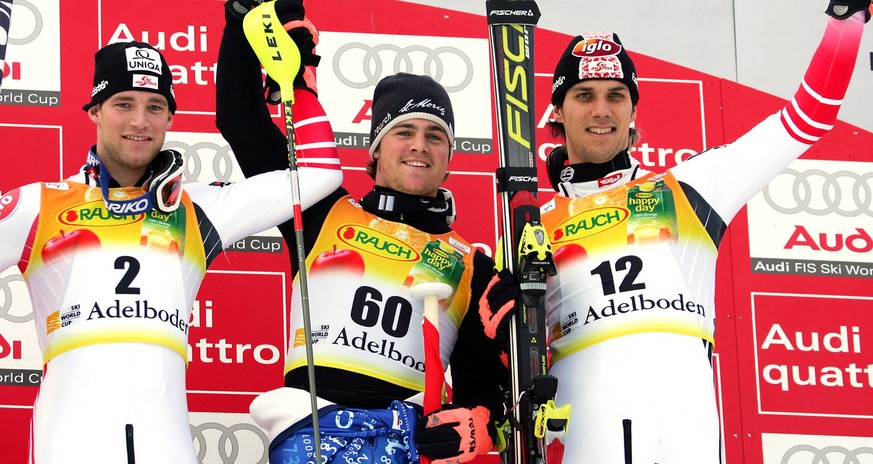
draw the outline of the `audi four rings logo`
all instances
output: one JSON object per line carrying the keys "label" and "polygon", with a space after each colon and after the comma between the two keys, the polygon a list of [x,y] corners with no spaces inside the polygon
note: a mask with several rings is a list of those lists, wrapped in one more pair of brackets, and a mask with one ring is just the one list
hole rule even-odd
{"label": "audi four rings logo", "polygon": [[788,202],[788,195],[779,195],[780,201],[774,199],[769,187],[763,191],[764,199],[771,208],[783,214],[793,214],[804,212],[817,216],[823,216],[831,213],[846,217],[855,217],[864,215],[873,217],[873,188],[871,184],[873,173],[869,172],[861,174],[846,170],[830,173],[820,169],[811,169],[803,171],[787,168],[782,175],[793,177],[791,203],[779,204]]}
{"label": "audi four rings logo", "polygon": [[[418,68],[444,86],[448,93],[459,92],[469,85],[474,76],[473,63],[469,56],[457,47],[444,46],[433,49],[425,46],[413,45],[402,47],[392,44],[383,44],[371,46],[360,42],[353,42],[344,45],[337,50],[333,60],[333,71],[340,81],[349,87],[357,89],[363,89],[375,86],[384,74],[389,75],[401,72],[415,72]],[[361,74],[350,75],[349,70],[358,70],[354,63],[360,60]],[[452,60],[450,79],[446,77],[446,71],[449,67],[444,60]],[[463,77],[459,82],[455,82],[454,76],[460,76],[463,70]],[[463,68],[455,65],[454,61],[463,62]],[[385,72],[386,65],[391,67],[389,71]]]}
{"label": "audi four rings logo", "polygon": [[[781,464],[859,464],[868,460],[860,460],[864,455],[873,457],[873,448],[869,447],[861,447],[851,450],[841,446],[827,446],[820,449],[811,445],[802,444],[794,446],[788,449],[782,457]],[[835,458],[832,462],[829,458]],[[796,455],[798,459],[791,459],[795,457]],[[809,460],[805,459],[809,455]]]}
{"label": "audi four rings logo", "polygon": [[[241,439],[247,444],[257,443],[256,447],[248,447],[244,453],[246,457],[252,457],[259,456],[256,461],[251,461],[260,464],[266,464],[268,460],[269,441],[265,433],[255,425],[243,423],[228,426],[215,422],[206,422],[196,426],[192,424],[190,425],[193,440],[196,445],[198,461],[203,463],[208,451],[217,452],[223,464],[233,464],[240,461],[240,452],[242,448]],[[248,435],[248,439],[243,438]]]}
{"label": "audi four rings logo", "polygon": [[[8,43],[12,45],[24,45],[34,41],[40,34],[43,28],[43,18],[40,12],[30,1],[24,0],[14,0],[14,5],[28,10],[32,16],[33,29],[26,35],[22,37],[13,37],[10,32]],[[18,19],[23,12],[17,11],[13,13],[17,20],[12,24],[26,24],[27,22],[26,18],[22,17],[20,20]],[[18,32],[17,27],[15,32]]]}
{"label": "audi four rings logo", "polygon": [[10,283],[15,282],[21,282],[23,287],[24,281],[20,274],[15,274],[2,277],[0,277],[0,320],[6,320],[12,323],[28,323],[33,320],[34,315],[32,311],[25,315],[21,316],[16,316],[9,313],[12,308],[12,294],[13,292]]}
{"label": "audi four rings logo", "polygon": [[167,141],[164,146],[165,149],[175,149],[180,152],[185,159],[185,171],[184,175],[187,182],[194,182],[201,181],[201,176],[203,168],[203,158],[200,154],[200,150],[210,151],[214,153],[211,165],[212,170],[215,179],[206,179],[209,181],[229,182],[234,170],[233,163],[234,159],[229,144],[222,145],[211,142],[201,142],[191,145],[184,142],[176,141]]}

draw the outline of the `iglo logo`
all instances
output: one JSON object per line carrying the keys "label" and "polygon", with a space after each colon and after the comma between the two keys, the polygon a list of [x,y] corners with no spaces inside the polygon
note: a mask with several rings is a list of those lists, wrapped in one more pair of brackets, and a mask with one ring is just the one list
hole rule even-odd
{"label": "iglo logo", "polygon": [[587,39],[577,43],[572,50],[572,54],[575,56],[585,58],[609,56],[617,55],[621,50],[621,45],[606,39]]}
{"label": "iglo logo", "polygon": [[[342,46],[337,50],[333,60],[333,73],[342,83],[351,88],[362,89],[373,87],[385,76],[403,72],[426,74],[442,85],[448,93],[459,92],[468,86],[473,79],[474,71],[472,59],[458,47],[445,46],[432,48],[421,45],[413,45],[402,47],[392,44],[380,44],[371,46],[360,42],[352,42]],[[454,77],[463,74],[459,80]],[[386,70],[386,65],[391,68]]]}

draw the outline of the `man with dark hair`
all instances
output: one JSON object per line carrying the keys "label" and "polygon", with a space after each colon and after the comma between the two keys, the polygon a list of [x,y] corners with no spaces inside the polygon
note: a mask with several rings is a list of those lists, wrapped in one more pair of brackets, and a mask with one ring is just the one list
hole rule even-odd
{"label": "man with dark hair", "polygon": [[[445,88],[428,76],[401,73],[383,78],[374,89],[369,172],[375,183],[373,190],[357,201],[342,187],[328,193],[303,213],[303,230],[312,321],[315,385],[320,404],[321,452],[325,462],[414,462],[420,453],[437,464],[466,462],[491,450],[495,432],[492,422],[503,414],[500,384],[506,377],[495,343],[484,334],[478,313],[479,301],[492,279],[493,261],[450,228],[456,211],[451,193],[440,186],[447,176],[454,138],[453,106]],[[220,50],[217,83],[217,125],[247,176],[274,169],[288,160],[284,134],[270,119],[258,60],[244,38],[240,17],[255,1],[234,0],[227,3],[226,25]],[[307,400],[309,389],[299,279],[295,278],[290,319],[293,343],[287,348],[284,388],[265,393],[254,401],[250,411],[257,422],[271,433],[271,462],[311,459],[313,438]],[[425,387],[424,344],[422,333],[423,305],[409,291],[414,284],[430,280],[450,285],[452,293],[440,302],[439,334],[442,366],[451,366],[453,402],[416,422],[414,407]],[[304,65],[297,78],[293,114],[304,114],[297,131],[300,163],[317,163],[324,149],[336,150],[329,124],[316,97],[315,87]],[[303,64],[312,66],[319,60],[313,53],[318,33],[306,22],[301,0],[276,0],[276,12],[300,50]],[[293,224],[278,226],[288,244],[296,248]],[[362,420],[341,431],[335,426],[337,417]],[[394,426],[382,417],[401,417]],[[292,272],[297,273],[297,259],[291,261]],[[273,94],[267,81],[267,97]]]}
{"label": "man with dark hair", "polygon": [[[197,464],[188,419],[185,380],[191,307],[208,265],[225,246],[291,218],[289,171],[270,172],[236,184],[182,184],[184,158],[177,152],[162,149],[167,131],[172,127],[176,105],[171,71],[159,51],[144,42],[108,44],[95,54],[94,85],[90,100],[83,108],[96,126],[97,138],[80,172],[64,181],[32,183],[5,193],[0,202],[0,269],[18,264],[30,293],[45,372],[33,412],[31,462],[42,464],[78,463]],[[311,195],[323,195],[318,189],[333,190],[342,179],[338,169],[309,168],[306,186]]]}
{"label": "man with dark hair", "polygon": [[731,144],[701,153],[662,174],[645,173],[628,154],[633,142],[639,95],[635,66],[615,33],[587,34],[573,38],[556,65],[552,93],[554,128],[567,142],[548,158],[550,178],[558,194],[542,208],[542,219],[552,238],[558,274],[547,281],[546,310],[551,333],[552,375],[559,377],[558,404],[573,404],[564,462],[720,463],[720,438],[711,362],[715,328],[714,287],[717,250],[727,225],[745,203],[832,127],[855,65],[864,22],[869,20],[870,0],[831,0],[827,28],[797,93],[789,104]]}

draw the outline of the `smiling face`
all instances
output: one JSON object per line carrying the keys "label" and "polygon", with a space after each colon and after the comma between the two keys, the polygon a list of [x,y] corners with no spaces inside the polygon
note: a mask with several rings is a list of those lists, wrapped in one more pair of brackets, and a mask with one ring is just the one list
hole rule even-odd
{"label": "smiling face", "polygon": [[117,93],[88,110],[89,117],[97,125],[97,153],[113,177],[121,186],[131,186],[142,177],[149,165],[162,148],[166,133],[172,126],[173,116],[170,112],[168,103],[165,97],[157,93],[131,90]]}
{"label": "smiling face", "polygon": [[632,103],[627,85],[617,80],[589,79],[576,84],[568,90],[561,105],[554,108],[553,115],[554,120],[564,125],[567,151],[570,163],[605,163],[621,152],[628,148],[629,132],[630,125],[636,119],[636,108]]}
{"label": "smiling face", "polygon": [[403,193],[426,196],[436,196],[438,188],[446,178],[450,150],[449,137],[440,125],[425,119],[410,119],[396,124],[384,135],[373,155],[378,160],[375,176],[375,185],[390,188]]}

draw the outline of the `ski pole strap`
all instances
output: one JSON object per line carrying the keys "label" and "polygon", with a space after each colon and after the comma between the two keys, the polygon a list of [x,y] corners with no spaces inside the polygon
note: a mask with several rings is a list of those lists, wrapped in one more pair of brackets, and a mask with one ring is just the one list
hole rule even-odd
{"label": "ski pole strap", "polygon": [[536,25],[541,15],[536,2],[532,0],[486,0],[486,7],[488,19],[488,24],[509,24]]}
{"label": "ski pole strap", "polygon": [[496,173],[497,191],[500,193],[508,192],[512,193],[520,191],[536,192],[538,188],[538,179],[536,167],[514,167],[509,166],[497,168]]}

